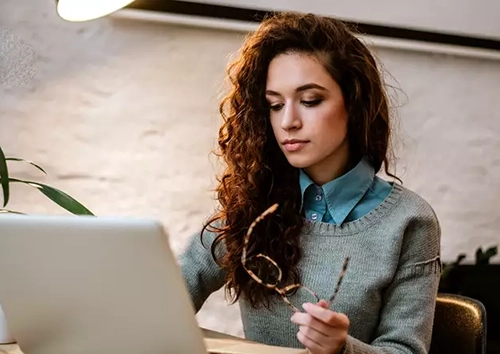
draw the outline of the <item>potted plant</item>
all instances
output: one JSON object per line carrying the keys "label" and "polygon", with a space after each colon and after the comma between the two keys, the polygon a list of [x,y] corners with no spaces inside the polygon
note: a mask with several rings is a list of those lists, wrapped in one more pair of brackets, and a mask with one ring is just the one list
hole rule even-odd
{"label": "potted plant", "polygon": [[[73,214],[78,215],[93,215],[93,213],[79,202],[65,192],[50,186],[38,182],[19,179],[9,175],[8,162],[24,162],[39,170],[41,173],[46,174],[45,170],[38,165],[30,161],[15,157],[6,157],[0,146],[0,182],[3,198],[3,203],[0,208],[0,213],[9,213],[24,214],[24,212],[12,210],[7,208],[10,198],[10,183],[20,183],[37,189],[52,201]],[[0,302],[0,344],[14,343],[15,340],[7,328],[7,324]]]}
{"label": "potted plant", "polygon": [[486,309],[487,331],[487,353],[500,353],[500,301],[500,264],[491,263],[491,258],[498,254],[498,247],[494,246],[484,250],[480,247],[475,251],[475,263],[461,263],[467,258],[466,254],[460,253],[454,262],[448,264],[444,263],[439,287],[439,291],[443,293],[449,293],[467,296],[478,300],[483,303]]}

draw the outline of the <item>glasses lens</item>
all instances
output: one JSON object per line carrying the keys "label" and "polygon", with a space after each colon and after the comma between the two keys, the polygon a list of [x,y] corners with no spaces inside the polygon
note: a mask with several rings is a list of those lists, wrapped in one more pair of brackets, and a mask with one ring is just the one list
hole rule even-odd
{"label": "glasses lens", "polygon": [[280,280],[280,271],[279,267],[275,264],[268,258],[262,255],[257,255],[251,257],[246,260],[246,268],[252,272],[257,278],[260,283],[270,286],[274,286],[278,284]]}

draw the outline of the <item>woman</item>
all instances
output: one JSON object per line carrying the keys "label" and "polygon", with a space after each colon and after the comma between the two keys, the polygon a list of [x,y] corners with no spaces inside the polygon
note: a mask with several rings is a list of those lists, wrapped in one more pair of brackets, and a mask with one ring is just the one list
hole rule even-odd
{"label": "woman", "polygon": [[[234,301],[239,301],[246,338],[271,345],[306,348],[312,353],[427,353],[430,345],[435,303],[440,274],[440,227],[433,209],[418,195],[395,182],[388,182],[375,175],[382,169],[390,176],[390,117],[387,97],[374,59],[367,48],[339,21],[310,14],[285,13],[268,18],[246,39],[239,57],[227,70],[232,89],[220,105],[224,121],[219,134],[219,147],[226,166],[217,189],[220,209],[204,226],[200,236],[195,234],[180,259],[183,274],[197,312],[211,293],[224,286]],[[271,207],[266,213],[244,241],[249,227],[258,216]],[[334,290],[343,269],[344,276],[338,293]],[[336,296],[333,301],[326,301],[334,292]]]}

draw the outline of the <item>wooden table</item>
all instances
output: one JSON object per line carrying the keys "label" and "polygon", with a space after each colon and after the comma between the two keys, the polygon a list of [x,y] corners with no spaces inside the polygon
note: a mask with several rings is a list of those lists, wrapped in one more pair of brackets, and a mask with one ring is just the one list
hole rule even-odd
{"label": "wooden table", "polygon": [[[307,350],[268,346],[246,340],[242,338],[202,328],[203,336],[209,342],[206,342],[207,346],[213,350],[209,353],[242,353],[246,354],[250,353],[263,354],[307,354]],[[11,344],[9,345],[0,345],[0,354],[24,354],[17,344]],[[220,341],[220,339],[224,340],[229,339],[231,341]]]}
{"label": "wooden table", "polygon": [[0,354],[23,354],[18,345],[17,344],[13,344],[1,345],[0,343]]}
{"label": "wooden table", "polygon": [[[244,339],[238,337],[215,331],[203,328],[202,327],[202,331],[205,338],[226,339],[231,339],[245,341]],[[1,345],[0,343],[0,354],[23,354],[23,352],[22,352],[17,344],[11,344]]]}

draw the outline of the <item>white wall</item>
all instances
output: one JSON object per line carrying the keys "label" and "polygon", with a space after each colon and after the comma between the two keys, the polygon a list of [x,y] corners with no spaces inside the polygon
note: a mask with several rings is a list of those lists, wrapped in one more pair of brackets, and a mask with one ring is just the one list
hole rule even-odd
{"label": "white wall", "polygon": [[[79,24],[66,23],[56,17],[52,0],[3,0],[0,4],[0,22],[33,45],[40,56],[36,76],[27,86],[19,88],[0,87],[0,144],[7,154],[34,160],[47,169],[50,177],[43,177],[34,169],[20,165],[11,165],[13,174],[51,184],[68,192],[83,202],[98,215],[122,215],[155,217],[163,221],[170,232],[172,245],[176,253],[181,250],[188,235],[196,231],[213,209],[214,161],[208,154],[215,145],[218,124],[217,105],[227,58],[241,45],[242,35],[237,33],[110,18]],[[500,61],[484,60],[385,49],[378,51],[378,55],[403,92],[398,92],[401,139],[398,168],[406,186],[420,193],[434,206],[443,225],[442,247],[444,260],[454,259],[457,253],[464,252],[472,256],[476,247],[500,243],[500,99]],[[235,334],[242,334],[236,305],[227,309],[219,292],[211,298],[198,317],[202,325]],[[26,186],[17,186],[12,192],[11,208],[31,213],[66,213]],[[227,319],[214,312],[220,308]]]}

